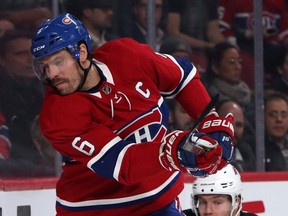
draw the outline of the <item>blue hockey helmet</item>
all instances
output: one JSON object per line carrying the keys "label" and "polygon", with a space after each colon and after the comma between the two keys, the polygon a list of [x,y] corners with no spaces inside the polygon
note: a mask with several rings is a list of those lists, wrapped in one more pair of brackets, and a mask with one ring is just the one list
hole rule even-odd
{"label": "blue hockey helmet", "polygon": [[67,13],[64,13],[52,19],[49,19],[41,24],[36,33],[33,37],[32,40],[31,52],[35,59],[34,59],[33,63],[34,69],[37,75],[40,80],[44,79],[45,76],[44,71],[39,71],[37,65],[41,59],[60,51],[64,49],[68,50],[76,60],[79,60],[79,42],[85,42],[88,52],[91,53],[93,52],[91,37],[81,21],[71,14]]}

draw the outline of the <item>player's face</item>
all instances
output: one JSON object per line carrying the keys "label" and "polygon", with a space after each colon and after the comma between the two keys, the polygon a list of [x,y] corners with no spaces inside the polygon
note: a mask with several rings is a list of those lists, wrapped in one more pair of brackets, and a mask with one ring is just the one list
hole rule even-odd
{"label": "player's face", "polygon": [[287,133],[288,129],[288,104],[283,100],[279,99],[271,100],[267,102],[265,109],[265,125],[267,133],[271,136],[277,139],[283,139]]}
{"label": "player's face", "polygon": [[199,199],[198,208],[200,216],[208,216],[206,215],[213,216],[230,216],[231,208],[232,210],[231,202],[228,195],[199,195]]}
{"label": "player's face", "polygon": [[83,72],[80,68],[77,62],[71,55],[68,51],[64,50],[61,51],[56,53],[46,58],[42,61],[43,66],[44,64],[45,73],[49,80],[51,80],[51,85],[62,95],[66,95],[75,92],[80,84],[83,78]]}
{"label": "player's face", "polygon": [[223,57],[220,63],[216,68],[216,70],[215,72],[221,77],[227,81],[232,83],[236,83],[239,82],[241,76],[242,66],[242,60],[240,57],[240,55],[237,49],[233,48],[229,48],[224,52]]}

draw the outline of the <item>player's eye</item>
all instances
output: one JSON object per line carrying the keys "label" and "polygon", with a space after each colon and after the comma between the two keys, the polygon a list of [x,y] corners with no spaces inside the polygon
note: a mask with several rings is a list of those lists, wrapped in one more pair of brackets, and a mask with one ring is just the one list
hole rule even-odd
{"label": "player's eye", "polygon": [[52,63],[53,65],[58,66],[62,65],[63,63],[63,59],[62,58],[59,58],[55,59]]}

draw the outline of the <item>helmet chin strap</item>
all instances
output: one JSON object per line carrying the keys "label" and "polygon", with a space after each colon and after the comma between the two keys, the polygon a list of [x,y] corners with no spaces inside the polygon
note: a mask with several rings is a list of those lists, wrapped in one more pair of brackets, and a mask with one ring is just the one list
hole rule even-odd
{"label": "helmet chin strap", "polygon": [[[237,209],[236,214],[235,212],[235,216],[240,216],[240,213],[242,209],[242,199],[241,195],[238,195],[234,202],[234,205],[232,202],[232,207],[231,209],[230,216],[234,216],[233,214],[236,209]],[[238,204],[238,199],[240,199],[239,203]]]}
{"label": "helmet chin strap", "polygon": [[78,62],[77,60],[78,64],[82,70],[83,70],[84,74],[83,78],[81,82],[76,90],[76,91],[80,91],[83,86],[85,83],[89,72],[92,66],[92,60],[93,59],[89,58],[90,63],[88,67],[89,68],[83,68],[79,61]]}

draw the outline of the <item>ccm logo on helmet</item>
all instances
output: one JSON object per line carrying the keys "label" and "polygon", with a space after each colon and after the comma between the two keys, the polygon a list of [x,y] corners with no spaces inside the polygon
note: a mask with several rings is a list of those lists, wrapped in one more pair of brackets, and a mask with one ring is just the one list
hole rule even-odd
{"label": "ccm logo on helmet", "polygon": [[225,120],[220,119],[217,119],[213,120],[212,121],[210,120],[205,122],[202,127],[203,129],[211,127],[217,127],[222,126],[228,128],[232,131],[234,132],[234,128],[232,123],[227,120],[223,119]]}
{"label": "ccm logo on helmet", "polygon": [[33,52],[35,52],[45,48],[45,45],[40,45],[42,46],[39,46],[33,49]]}

